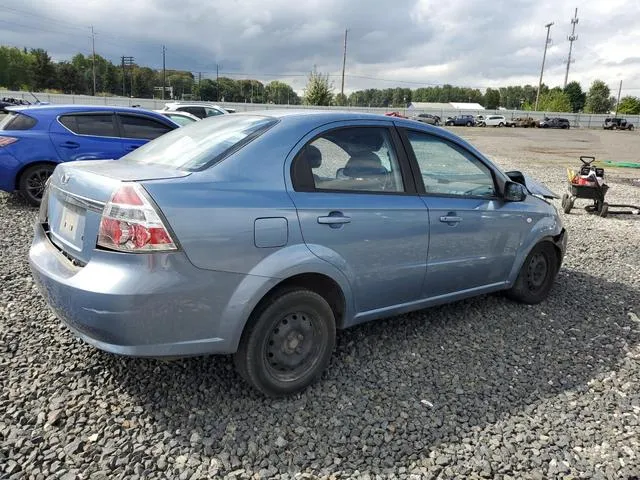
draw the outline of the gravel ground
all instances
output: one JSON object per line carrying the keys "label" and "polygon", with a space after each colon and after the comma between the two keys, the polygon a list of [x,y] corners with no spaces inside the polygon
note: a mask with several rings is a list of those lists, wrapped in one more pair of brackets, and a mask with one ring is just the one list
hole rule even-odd
{"label": "gravel ground", "polygon": [[[75,339],[49,312],[31,281],[26,259],[35,212],[13,196],[0,194],[0,276],[2,280],[0,307],[0,478],[75,479],[128,478],[429,478],[633,478],[640,475],[640,217],[623,216],[600,219],[577,209],[564,217],[570,236],[569,252],[550,299],[538,306],[520,306],[494,294],[357,327],[340,333],[332,365],[320,383],[294,398],[268,401],[247,388],[237,377],[228,357],[196,358],[171,362],[122,358],[103,353]],[[504,166],[530,172],[561,193],[565,189],[565,167],[576,166],[576,148],[604,149],[602,133],[517,131],[507,143],[504,130],[460,131]],[[640,202],[640,190],[629,181],[635,172],[609,169],[610,199]],[[632,157],[639,149],[640,135],[614,137],[625,144],[617,157]],[[542,145],[548,150],[531,152],[532,145]]]}

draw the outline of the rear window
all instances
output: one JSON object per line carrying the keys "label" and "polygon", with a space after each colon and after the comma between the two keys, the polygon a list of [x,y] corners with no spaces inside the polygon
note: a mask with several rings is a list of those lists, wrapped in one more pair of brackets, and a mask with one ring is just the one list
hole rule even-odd
{"label": "rear window", "polygon": [[0,130],[28,130],[32,128],[36,125],[37,121],[33,118],[27,115],[21,113],[15,112],[10,112],[4,119],[0,120]]}
{"label": "rear window", "polygon": [[276,123],[277,119],[271,117],[248,115],[221,115],[211,118],[196,122],[168,133],[142,146],[125,156],[121,160],[139,163],[163,165],[182,170],[193,171],[204,169],[216,163],[229,154],[237,150],[259,136]]}

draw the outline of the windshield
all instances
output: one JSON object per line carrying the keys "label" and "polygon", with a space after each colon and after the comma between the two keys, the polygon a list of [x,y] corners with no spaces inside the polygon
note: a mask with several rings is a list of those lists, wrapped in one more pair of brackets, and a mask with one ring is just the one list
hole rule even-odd
{"label": "windshield", "polygon": [[153,141],[148,143],[125,156],[120,160],[138,163],[162,165],[178,169],[192,171],[199,170],[209,167],[256,138],[276,123],[277,119],[271,117],[251,115],[220,115],[190,124],[163,135]]}

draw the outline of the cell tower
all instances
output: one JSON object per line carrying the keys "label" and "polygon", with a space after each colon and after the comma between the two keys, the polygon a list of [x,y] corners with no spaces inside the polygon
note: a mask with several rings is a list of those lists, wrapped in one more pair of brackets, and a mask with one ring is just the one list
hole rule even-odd
{"label": "cell tower", "polygon": [[576,7],[574,18],[571,19],[572,29],[572,33],[567,37],[570,42],[569,54],[567,60],[566,70],[564,82],[564,88],[567,84],[569,71],[572,60],[571,58],[573,42],[577,40],[578,36],[575,33],[576,25],[578,24],[579,20],[577,16],[577,9]]}

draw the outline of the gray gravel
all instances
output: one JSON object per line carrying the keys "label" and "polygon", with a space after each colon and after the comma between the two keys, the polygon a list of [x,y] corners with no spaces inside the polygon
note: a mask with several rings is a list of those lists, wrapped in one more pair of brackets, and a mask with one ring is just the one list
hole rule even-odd
{"label": "gray gravel", "polygon": [[[640,217],[597,218],[578,210],[564,217],[571,237],[568,255],[550,299],[539,306],[522,306],[492,295],[366,325],[340,333],[332,365],[320,383],[294,398],[271,401],[258,396],[238,379],[228,357],[197,358],[172,362],[121,358],[102,353],[77,340],[50,314],[31,281],[26,259],[35,212],[13,196],[0,194],[0,381],[0,478],[48,479],[165,478],[434,478],[631,478],[640,474]],[[537,171],[534,163],[523,164],[524,155],[500,156],[494,158],[507,167],[517,167],[535,175],[560,192],[564,190],[564,162]],[[640,201],[640,188],[612,177],[611,198]]]}

